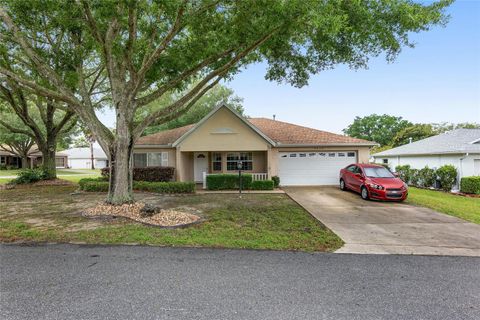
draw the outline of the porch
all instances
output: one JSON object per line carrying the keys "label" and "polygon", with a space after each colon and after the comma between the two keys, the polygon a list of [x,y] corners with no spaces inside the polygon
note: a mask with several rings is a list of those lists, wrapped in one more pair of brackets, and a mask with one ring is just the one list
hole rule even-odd
{"label": "porch", "polygon": [[206,180],[206,176],[210,174],[237,174],[238,170],[237,165],[240,160],[243,166],[242,172],[252,174],[253,180],[266,180],[270,178],[268,172],[269,165],[268,160],[268,151],[207,151],[183,152],[179,151],[177,154],[177,181],[194,181],[205,186]]}

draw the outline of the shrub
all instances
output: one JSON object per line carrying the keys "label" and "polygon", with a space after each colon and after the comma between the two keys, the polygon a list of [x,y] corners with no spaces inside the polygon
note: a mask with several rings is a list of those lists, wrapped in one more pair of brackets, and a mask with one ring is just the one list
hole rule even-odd
{"label": "shrub", "polygon": [[273,176],[272,179],[274,183],[274,187],[277,188],[279,187],[280,182],[280,178],[277,176]]}
{"label": "shrub", "polygon": [[12,183],[17,184],[23,184],[32,183],[37,181],[44,180],[48,178],[48,172],[42,168],[38,168],[34,169],[25,169],[20,171],[16,179],[13,180]]}
{"label": "shrub", "polygon": [[[133,168],[133,180],[136,181],[165,182],[172,181],[174,177],[175,168],[171,167],[167,167],[157,166],[158,167],[153,167]],[[103,168],[100,174],[108,179],[110,174],[110,168]]]}
{"label": "shrub", "polygon": [[274,188],[274,181],[272,180],[258,180],[256,181],[252,181],[251,185],[251,189],[254,190],[273,190]]}
{"label": "shrub", "polygon": [[[210,174],[212,175],[207,175],[206,179],[207,189],[212,190],[218,190],[239,189],[239,176],[235,174]],[[252,174],[242,174],[242,189],[250,189],[252,181]]]}
{"label": "shrub", "polygon": [[400,179],[404,181],[405,183],[410,184],[411,178],[411,169],[410,165],[400,165],[395,168],[396,173],[398,173]]}
{"label": "shrub", "polygon": [[428,188],[433,186],[435,182],[436,178],[436,170],[432,169],[427,166],[423,167],[425,168],[419,170],[418,172],[419,180],[419,186]]}
{"label": "shrub", "polygon": [[456,180],[457,175],[457,171],[455,167],[452,165],[445,165],[437,169],[436,173],[440,182],[440,186],[442,190],[446,191],[450,191],[452,188]]}
{"label": "shrub", "polygon": [[0,164],[0,170],[7,170],[7,165],[5,164]]}
{"label": "shrub", "polygon": [[414,186],[419,186],[420,178],[419,174],[419,170],[417,169],[410,169],[409,176],[410,176],[410,180],[408,184]]}
{"label": "shrub", "polygon": [[195,193],[195,182],[156,182],[138,181],[134,181],[133,186],[133,190],[145,191],[159,193],[167,193],[171,194],[178,193]]}
{"label": "shrub", "polygon": [[[195,193],[195,182],[159,182],[137,181],[133,181],[133,190],[144,191],[159,193]],[[109,183],[104,177],[100,178],[84,178],[79,181],[79,185],[80,189],[84,191],[95,192],[104,192],[108,191]]]}
{"label": "shrub", "polygon": [[480,194],[480,176],[472,176],[468,177],[464,177],[461,179],[460,186],[460,191],[464,193]]}
{"label": "shrub", "polygon": [[100,177],[102,178],[86,178],[80,179],[78,183],[79,185],[80,190],[92,192],[104,192],[108,191],[109,183],[110,182],[106,181],[104,177]]}

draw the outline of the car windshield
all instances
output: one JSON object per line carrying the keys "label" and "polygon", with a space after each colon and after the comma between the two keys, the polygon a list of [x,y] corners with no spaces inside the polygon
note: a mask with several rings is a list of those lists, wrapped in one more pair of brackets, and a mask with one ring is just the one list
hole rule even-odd
{"label": "car windshield", "polygon": [[396,177],[387,169],[382,167],[367,167],[369,168],[364,168],[365,174],[367,177],[376,178],[392,178]]}

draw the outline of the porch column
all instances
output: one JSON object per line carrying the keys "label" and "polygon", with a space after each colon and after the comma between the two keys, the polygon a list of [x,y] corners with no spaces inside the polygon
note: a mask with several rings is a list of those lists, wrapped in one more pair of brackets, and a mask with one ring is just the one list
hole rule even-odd
{"label": "porch column", "polygon": [[175,180],[178,181],[184,181],[184,176],[182,162],[182,156],[181,152],[179,148],[176,148],[175,151],[176,154],[175,159]]}

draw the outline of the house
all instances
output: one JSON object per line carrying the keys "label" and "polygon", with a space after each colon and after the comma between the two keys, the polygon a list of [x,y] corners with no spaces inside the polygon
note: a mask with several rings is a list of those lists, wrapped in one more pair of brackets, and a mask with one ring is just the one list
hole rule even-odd
{"label": "house", "polygon": [[[0,150],[0,166],[9,167],[19,169],[24,167],[21,157],[17,156],[14,152],[10,152],[6,150]],[[28,154],[28,161],[25,167],[30,168],[36,167],[42,165],[42,154],[35,145],[34,145]],[[57,168],[66,168],[67,164],[67,154],[60,152],[56,152],[56,156],[55,159]]]}
{"label": "house", "polygon": [[[63,153],[67,154],[68,158],[68,167],[74,169],[90,169],[92,160],[90,147],[82,147],[80,148],[73,148],[62,151]],[[93,147],[94,168],[99,169],[104,168],[108,166],[108,158],[105,153],[101,148],[97,148]]]}
{"label": "house", "polygon": [[336,134],[279,121],[262,118],[245,118],[227,106],[221,104],[195,125],[190,125],[141,137],[134,146],[134,167],[157,166],[172,166],[176,168],[176,181],[187,181],[204,182],[206,174],[219,173],[237,173],[237,162],[242,161],[244,172],[252,173],[254,179],[269,179],[273,176],[279,176],[281,185],[334,185],[338,183],[340,169],[354,162],[369,162],[369,149],[376,144],[368,141]]}
{"label": "house", "polygon": [[375,162],[380,163],[387,164],[394,170],[397,165],[409,165],[413,168],[420,169],[425,167],[436,168],[447,164],[455,166],[458,172],[458,181],[465,176],[476,176],[480,175],[480,129],[458,129],[447,132],[421,140],[395,148],[374,154],[372,156]]}

